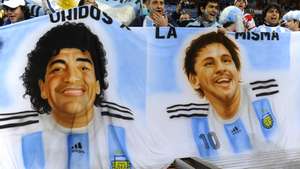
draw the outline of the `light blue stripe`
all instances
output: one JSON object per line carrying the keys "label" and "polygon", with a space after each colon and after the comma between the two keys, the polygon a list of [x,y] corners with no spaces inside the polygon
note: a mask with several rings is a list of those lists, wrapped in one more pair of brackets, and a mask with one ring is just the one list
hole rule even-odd
{"label": "light blue stripe", "polygon": [[130,158],[129,158],[127,150],[126,141],[126,135],[125,130],[124,128],[112,125],[109,125],[108,128],[108,136],[109,150],[109,154],[111,165],[111,167],[109,168],[113,169],[117,168],[117,166],[125,168],[131,168]]}
{"label": "light blue stripe", "polygon": [[72,134],[74,133],[67,135],[68,151],[68,169],[89,169],[89,145],[88,133],[78,134]]}
{"label": "light blue stripe", "polygon": [[22,149],[23,161],[25,169],[44,169],[45,167],[44,147],[43,146],[42,132],[36,132],[23,136],[22,139]]}
{"label": "light blue stripe", "polygon": [[252,144],[251,144],[249,136],[245,128],[243,123],[240,118],[234,122],[230,124],[225,124],[224,127],[227,137],[230,143],[232,149],[234,153],[240,153],[252,149]]}
{"label": "light blue stripe", "polygon": [[258,100],[253,102],[253,106],[256,113],[257,118],[259,121],[260,126],[263,134],[266,139],[266,140],[270,140],[272,135],[276,131],[277,127],[277,121],[272,110],[271,105],[268,99],[264,98],[265,99]]}
{"label": "light blue stripe", "polygon": [[[199,153],[201,157],[206,157],[217,156],[217,149],[221,146],[218,144],[220,144],[216,135],[213,135],[211,134],[214,132],[210,132],[209,129],[208,121],[207,117],[202,117],[198,118],[192,118],[192,129],[194,140],[197,146],[198,150]],[[215,136],[214,140],[213,138],[212,140],[213,136]]]}

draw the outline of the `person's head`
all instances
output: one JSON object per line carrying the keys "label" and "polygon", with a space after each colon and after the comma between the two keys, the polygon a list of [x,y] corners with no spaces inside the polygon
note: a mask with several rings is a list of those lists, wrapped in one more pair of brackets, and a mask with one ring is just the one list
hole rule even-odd
{"label": "person's head", "polygon": [[78,4],[78,6],[88,5],[92,5],[97,7],[98,6],[95,0],[80,0]]}
{"label": "person's head", "polygon": [[223,25],[223,26],[227,31],[234,32],[242,32],[244,31],[243,16],[243,12],[238,7],[234,6],[229,6],[225,8],[224,8],[221,13],[219,19],[219,23]]}
{"label": "person's head", "polygon": [[82,111],[93,110],[93,106],[99,106],[104,98],[104,91],[108,86],[105,80],[107,73],[105,65],[106,65],[105,51],[102,44],[97,36],[93,33],[82,23],[71,23],[67,22],[65,23],[54,27],[42,36],[38,41],[35,47],[28,55],[28,63],[22,76],[23,84],[25,88],[25,92],[24,96],[29,95],[32,106],[35,110],[42,113],[57,113],[59,112],[72,114],[79,113]]}
{"label": "person's head", "polygon": [[164,0],[147,0],[146,3],[147,8],[150,14],[153,12],[156,12],[160,14],[160,15],[164,15],[165,9],[165,4]]}
{"label": "person's head", "polygon": [[198,38],[194,39],[186,49],[185,53],[184,64],[184,70],[187,77],[189,81],[192,86],[202,97],[206,97],[208,100],[212,99],[216,99],[220,100],[225,101],[232,99],[237,93],[239,89],[240,75],[240,71],[241,65],[240,60],[239,49],[235,42],[226,36],[221,32],[211,32],[199,36]]}
{"label": "person's head", "polygon": [[179,20],[180,22],[184,21],[189,20],[191,19],[191,15],[190,14],[186,12],[182,12],[180,15]]}
{"label": "person's head", "polygon": [[8,0],[3,3],[3,5],[7,13],[7,16],[11,23],[14,23],[28,19],[30,16],[29,10],[27,6],[26,7],[26,2],[23,0]]}
{"label": "person's head", "polygon": [[219,13],[219,0],[204,0],[198,3],[198,15],[201,16],[202,16],[203,20],[210,22],[216,21],[217,17]]}
{"label": "person's head", "polygon": [[294,10],[296,11],[290,11],[283,16],[282,19],[284,22],[284,26],[286,26],[289,30],[294,31],[299,31],[300,29],[300,11]]}
{"label": "person's head", "polygon": [[246,7],[248,3],[248,1],[246,0],[235,0],[234,3],[235,6],[239,8],[240,8],[243,12]]}
{"label": "person's head", "polygon": [[262,18],[263,16],[264,23],[271,26],[275,26],[279,25],[282,12],[281,13],[281,9],[279,5],[275,3],[271,3],[266,6],[266,7],[263,11]]}
{"label": "person's head", "polygon": [[286,26],[289,30],[294,31],[299,31],[300,29],[300,21],[293,19],[291,20],[289,20],[286,22]]}

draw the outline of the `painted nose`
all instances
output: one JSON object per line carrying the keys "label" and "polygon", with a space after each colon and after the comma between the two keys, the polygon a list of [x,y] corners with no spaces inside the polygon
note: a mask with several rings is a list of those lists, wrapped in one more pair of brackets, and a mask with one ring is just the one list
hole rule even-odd
{"label": "painted nose", "polygon": [[222,62],[218,61],[217,63],[216,61],[216,72],[217,74],[222,73],[225,71],[225,66]]}
{"label": "painted nose", "polygon": [[81,75],[80,71],[76,68],[70,68],[72,67],[68,68],[68,70],[66,74],[65,81],[65,82],[72,83],[76,82],[76,81],[80,80],[81,76]]}

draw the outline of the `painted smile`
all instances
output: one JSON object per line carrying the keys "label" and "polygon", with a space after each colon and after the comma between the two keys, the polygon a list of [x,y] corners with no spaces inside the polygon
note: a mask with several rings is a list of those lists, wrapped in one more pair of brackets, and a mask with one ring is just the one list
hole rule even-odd
{"label": "painted smile", "polygon": [[62,93],[64,94],[62,95],[69,96],[81,96],[83,95],[85,91],[84,89],[80,87],[79,88],[77,87],[78,88],[71,87],[67,87],[69,88],[65,88]]}
{"label": "painted smile", "polygon": [[225,87],[229,87],[232,81],[232,79],[226,76],[221,76],[223,77],[218,77],[215,81],[215,82],[218,86]]}

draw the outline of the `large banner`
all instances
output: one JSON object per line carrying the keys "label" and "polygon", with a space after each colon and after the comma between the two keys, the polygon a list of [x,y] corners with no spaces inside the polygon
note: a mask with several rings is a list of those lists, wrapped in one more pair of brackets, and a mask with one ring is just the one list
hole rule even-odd
{"label": "large banner", "polygon": [[[299,50],[295,45],[299,40],[299,34],[255,33],[251,32],[245,33],[228,33],[225,37],[216,30],[182,29],[176,29],[176,35],[172,29],[167,30],[157,29],[152,32],[157,35],[148,39],[147,72],[147,112],[149,124],[164,144],[169,146],[175,157],[190,156],[199,156],[203,158],[217,158],[231,155],[249,153],[279,150],[284,150],[297,147],[296,141],[300,138],[295,128],[299,128],[299,116],[297,99],[298,81],[295,76],[299,70]],[[171,32],[173,36],[168,37]]]}
{"label": "large banner", "polygon": [[0,28],[0,157],[0,168],[39,168],[66,168],[70,169],[83,168],[139,168],[165,168],[176,158],[195,156],[206,159],[216,158],[249,153],[286,150],[299,148],[300,128],[299,98],[300,82],[297,77],[300,71],[300,50],[297,46],[300,42],[300,33],[222,33],[215,29],[155,28],[131,28],[121,25],[104,12],[92,6],[85,6],[56,13]]}

